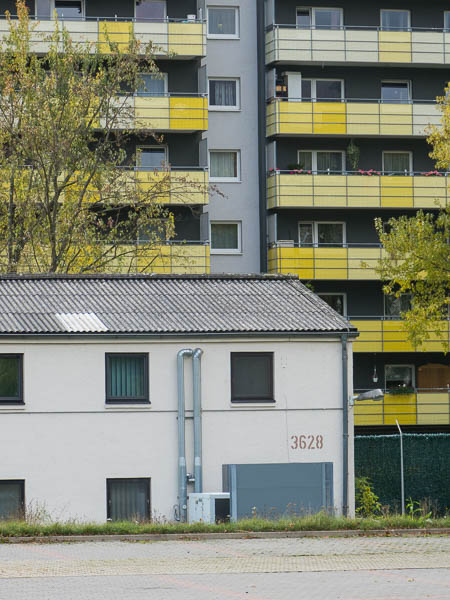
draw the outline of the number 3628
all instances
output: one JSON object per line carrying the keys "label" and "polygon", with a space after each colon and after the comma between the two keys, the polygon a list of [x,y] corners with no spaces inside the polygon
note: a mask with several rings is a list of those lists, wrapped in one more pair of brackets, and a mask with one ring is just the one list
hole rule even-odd
{"label": "number 3628", "polygon": [[291,449],[298,450],[311,449],[309,450],[322,449],[324,442],[322,435],[302,435],[298,436],[294,435],[291,438]]}

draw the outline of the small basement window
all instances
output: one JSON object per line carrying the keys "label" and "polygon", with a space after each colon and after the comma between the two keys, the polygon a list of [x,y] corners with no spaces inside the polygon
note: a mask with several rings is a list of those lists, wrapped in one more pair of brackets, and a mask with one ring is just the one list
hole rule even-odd
{"label": "small basement window", "polygon": [[123,479],[107,479],[107,518],[112,521],[136,521],[141,522],[150,520],[150,478],[127,478]]}
{"label": "small basement window", "polygon": [[273,353],[267,352],[233,352],[231,355],[231,402],[236,403],[259,402],[274,402]]}
{"label": "small basement window", "polygon": [[119,353],[106,353],[106,403],[149,403],[148,371],[148,354],[129,353],[125,354]]}
{"label": "small basement window", "polygon": [[17,519],[22,519],[24,516],[24,488],[25,484],[24,480],[0,480],[0,520]]}

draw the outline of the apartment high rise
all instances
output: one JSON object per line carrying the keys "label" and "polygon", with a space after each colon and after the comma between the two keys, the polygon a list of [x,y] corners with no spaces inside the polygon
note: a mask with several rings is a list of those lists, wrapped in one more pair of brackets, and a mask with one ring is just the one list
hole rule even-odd
{"label": "apartment high rise", "polygon": [[[157,62],[164,78],[155,78],[143,73],[144,87],[133,96],[136,121],[146,120],[164,138],[159,142],[138,133],[129,149],[130,157],[140,150],[135,176],[144,179],[162,164],[169,164],[175,190],[177,178],[190,178],[206,187],[181,199],[175,192],[167,196],[175,217],[176,238],[163,246],[153,265],[155,272],[245,272],[296,273],[340,313],[349,316],[361,333],[354,345],[354,387],[358,391],[379,387],[389,391],[382,402],[360,402],[355,409],[356,426],[362,431],[391,431],[397,420],[406,427],[429,431],[450,429],[449,364],[435,333],[419,353],[410,344],[398,318],[411,298],[385,298],[374,267],[382,254],[374,224],[375,217],[388,218],[422,209],[436,210],[436,201],[445,206],[449,195],[448,176],[435,174],[426,139],[426,127],[441,120],[434,101],[447,84],[450,61],[450,6],[442,0],[428,4],[399,0],[389,8],[380,0],[363,4],[350,0],[313,1],[303,4],[293,0],[37,0],[29,2],[30,12],[38,20],[37,31],[51,32],[54,9],[75,40],[103,43],[106,32],[113,40],[126,43],[132,31],[141,41],[153,41],[158,48]],[[14,12],[14,1],[0,0],[0,12]],[[449,337],[449,319],[442,321],[443,333]],[[210,195],[205,192],[209,181],[214,188]],[[6,22],[0,19],[0,32],[6,30]]]}

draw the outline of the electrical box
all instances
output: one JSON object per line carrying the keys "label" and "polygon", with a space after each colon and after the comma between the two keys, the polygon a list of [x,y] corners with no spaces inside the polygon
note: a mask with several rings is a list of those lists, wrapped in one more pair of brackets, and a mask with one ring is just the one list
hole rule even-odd
{"label": "electrical box", "polygon": [[192,493],[188,495],[188,522],[191,523],[199,522],[210,523],[229,521],[230,517],[230,493],[216,492],[218,493]]}

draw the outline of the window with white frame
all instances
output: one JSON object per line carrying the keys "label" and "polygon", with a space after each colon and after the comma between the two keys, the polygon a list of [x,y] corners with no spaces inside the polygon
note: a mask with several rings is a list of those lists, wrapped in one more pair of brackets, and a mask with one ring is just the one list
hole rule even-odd
{"label": "window with white frame", "polygon": [[79,20],[84,18],[85,14],[85,4],[84,0],[35,0],[35,14],[36,18],[50,18],[53,16],[53,12],[56,11],[59,20]]}
{"label": "window with white frame", "polygon": [[408,175],[412,172],[413,168],[412,152],[408,151],[383,151],[382,156],[382,161],[383,165],[382,169],[385,174],[394,175]]}
{"label": "window with white frame", "polygon": [[302,101],[327,101],[332,102],[344,100],[344,81],[335,79],[306,79],[302,78],[301,86],[302,92]]}
{"label": "window with white frame", "polygon": [[239,38],[239,10],[237,7],[215,6],[210,6],[208,9],[208,38],[233,39]]}
{"label": "window with white frame", "polygon": [[236,182],[240,180],[240,152],[236,150],[211,150],[209,153],[209,166],[210,180],[217,182]]}
{"label": "window with white frame", "polygon": [[135,17],[137,21],[164,21],[167,17],[167,11],[166,0],[136,0],[135,5]]}
{"label": "window with white frame", "polygon": [[343,25],[343,8],[309,7],[300,7],[296,9],[296,23],[298,28],[334,29],[340,29]]}
{"label": "window with white frame", "polygon": [[299,246],[304,247],[343,247],[346,243],[346,224],[342,222],[299,222],[298,227]]}
{"label": "window with white frame", "polygon": [[445,11],[444,14],[444,29],[446,32],[450,32],[450,11]]}
{"label": "window with white frame", "polygon": [[298,167],[301,169],[313,172],[320,172],[342,173],[345,169],[345,152],[343,151],[306,150],[299,150],[297,155]]}
{"label": "window with white frame", "polygon": [[155,96],[163,96],[167,95],[168,83],[167,73],[140,73],[139,78],[137,92],[138,96],[154,97]]}
{"label": "window with white frame", "polygon": [[345,293],[318,293],[317,295],[323,300],[332,308],[342,316],[347,316],[347,299]]}
{"label": "window with white frame", "polygon": [[411,87],[409,81],[383,81],[381,84],[381,101],[387,103],[403,103],[401,104],[409,103],[411,99]]}
{"label": "window with white frame", "polygon": [[402,392],[409,393],[415,389],[415,372],[414,365],[385,365],[385,389],[388,391]]}
{"label": "window with white frame", "polygon": [[136,150],[136,168],[143,170],[163,169],[167,164],[167,146],[138,146]]}
{"label": "window with white frame", "polygon": [[230,79],[220,78],[209,78],[209,106],[210,110],[239,110],[240,106],[240,84],[239,79],[229,78]]}
{"label": "window with white frame", "polygon": [[236,254],[241,253],[242,249],[241,240],[241,221],[211,221],[210,226],[211,254]]}
{"label": "window with white frame", "polygon": [[408,31],[410,28],[410,11],[408,10],[385,9],[381,9],[380,14],[380,19],[381,29],[385,31]]}

